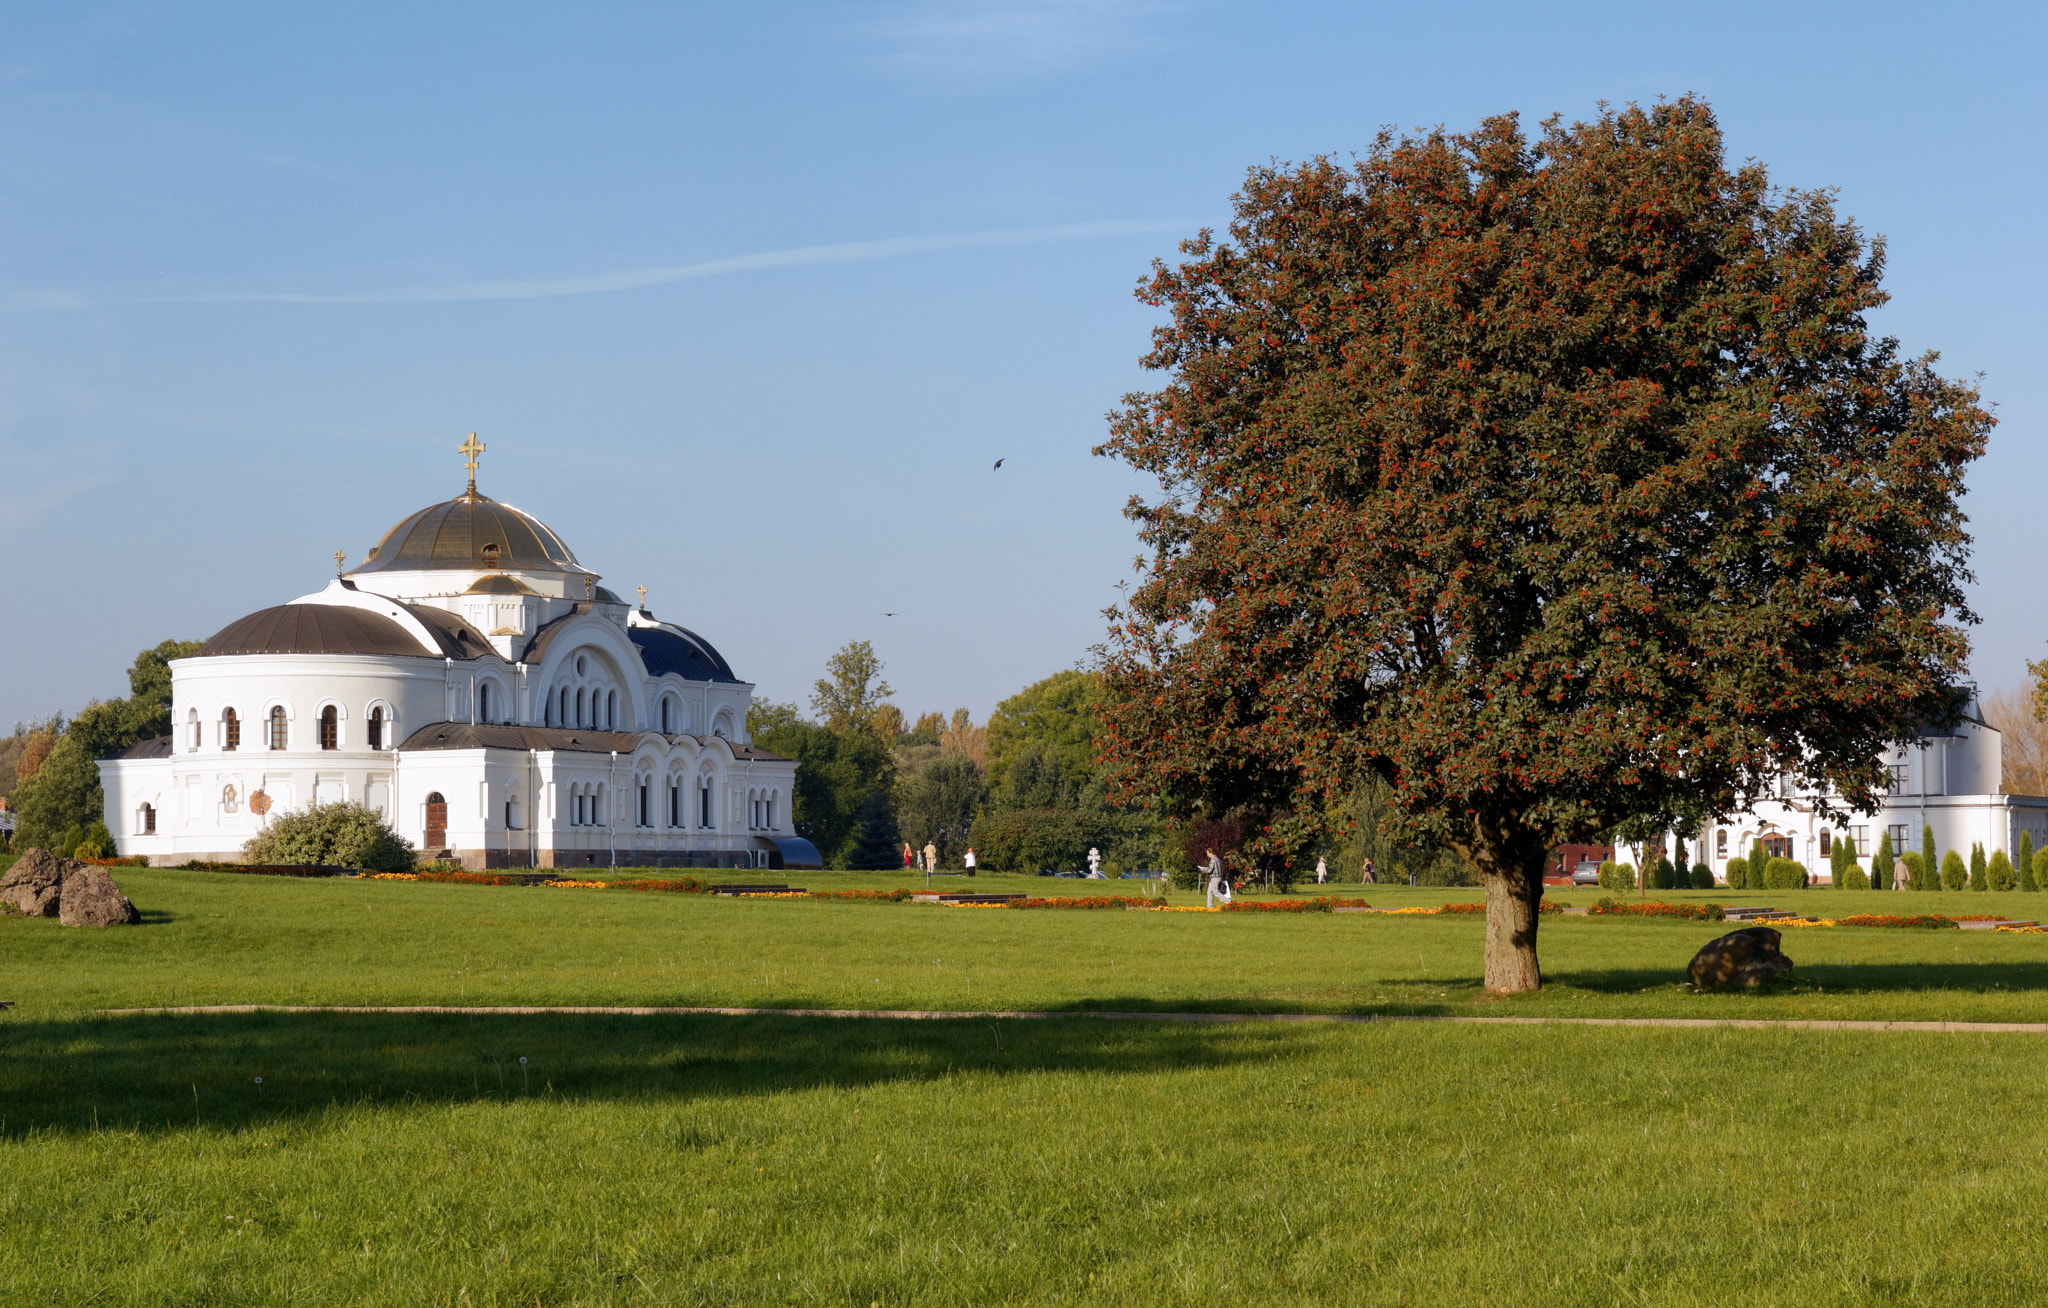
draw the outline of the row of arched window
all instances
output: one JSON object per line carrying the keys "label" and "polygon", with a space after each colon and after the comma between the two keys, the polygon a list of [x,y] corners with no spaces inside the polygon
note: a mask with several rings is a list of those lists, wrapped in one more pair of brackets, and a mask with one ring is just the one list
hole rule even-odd
{"label": "row of arched window", "polygon": [[[291,747],[291,721],[283,705],[273,705],[260,721],[260,737],[266,749],[282,751]],[[321,709],[315,724],[318,748],[331,751],[341,749],[340,711],[331,703]],[[234,708],[226,707],[216,725],[218,745],[223,752],[237,752],[242,746],[242,720]],[[386,748],[388,719],[384,708],[380,705],[370,708],[365,725],[365,743],[367,748],[380,751]],[[198,709],[187,710],[188,752],[198,752],[203,744],[203,728]]]}
{"label": "row of arched window", "polygon": [[543,725],[608,730],[617,730],[618,697],[616,690],[601,691],[595,688],[574,688],[564,686],[543,701]]}

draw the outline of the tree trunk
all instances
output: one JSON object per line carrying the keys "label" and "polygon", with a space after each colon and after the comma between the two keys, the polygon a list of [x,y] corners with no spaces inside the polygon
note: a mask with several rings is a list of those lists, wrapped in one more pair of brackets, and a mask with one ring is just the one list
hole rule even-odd
{"label": "tree trunk", "polygon": [[1541,988],[1542,980],[1537,951],[1537,933],[1542,889],[1542,862],[1533,865],[1512,867],[1485,873],[1487,919],[1484,958],[1484,982],[1488,990],[1502,995],[1532,992]]}

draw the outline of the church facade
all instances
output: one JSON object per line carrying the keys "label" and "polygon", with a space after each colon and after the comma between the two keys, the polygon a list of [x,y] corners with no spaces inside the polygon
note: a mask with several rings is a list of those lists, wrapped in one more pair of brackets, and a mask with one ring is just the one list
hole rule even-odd
{"label": "church facade", "polygon": [[745,725],[753,691],[708,641],[692,632],[617,596],[539,519],[476,492],[473,437],[468,491],[405,517],[354,567],[318,591],[231,622],[190,658],[173,661],[173,732],[101,763],[106,823],[125,855],[145,855],[155,864],[235,860],[271,817],[316,802],[354,801],[379,811],[425,855],[475,868],[592,866],[817,867],[818,852],[793,832],[790,815],[797,763],[753,748]]}

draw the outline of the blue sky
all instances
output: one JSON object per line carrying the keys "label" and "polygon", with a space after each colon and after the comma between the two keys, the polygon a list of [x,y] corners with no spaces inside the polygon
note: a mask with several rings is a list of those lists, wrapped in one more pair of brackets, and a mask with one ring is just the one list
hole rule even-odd
{"label": "blue sky", "polygon": [[1129,293],[1150,262],[1202,225],[1220,225],[1247,165],[1363,149],[1380,126],[1470,125],[1489,113],[1589,115],[1597,104],[1698,92],[1720,112],[1733,158],[1757,157],[1782,185],[1839,187],[1843,209],[1892,243],[1885,330],[1982,382],[2004,421],[1972,479],[1979,681],[2013,686],[2043,653],[2043,256],[2042,10],[2017,6],[1074,3],[1045,0],[859,5],[71,3],[0,5],[0,614],[0,723],[119,693],[135,650],[313,590],[409,511],[462,490],[458,442],[472,429],[488,444],[479,486],[547,520],[621,594],[645,583],[653,610],[705,633],[767,697],[803,701],[827,654],[851,638],[873,639],[906,711],[989,708],[1022,685],[1086,657],[1136,546],[1119,508],[1140,480],[1090,453],[1121,393],[1150,383],[1136,363],[1154,318]]}

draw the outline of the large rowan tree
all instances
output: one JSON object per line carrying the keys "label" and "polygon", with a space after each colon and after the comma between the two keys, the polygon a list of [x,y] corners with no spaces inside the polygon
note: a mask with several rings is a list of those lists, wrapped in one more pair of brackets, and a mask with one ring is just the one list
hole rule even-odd
{"label": "large rowan tree", "polygon": [[1445,844],[1476,866],[1487,887],[1486,986],[1501,993],[1538,988],[1537,928],[1545,851],[1641,814],[1733,810],[1785,772],[1823,783],[1852,808],[1874,802],[1884,747],[1956,712],[1969,613],[1961,477],[1993,424],[1974,391],[1868,332],[1863,315],[1882,304],[1883,245],[1836,215],[1828,193],[1772,190],[1761,165],[1728,170],[1711,108],[1691,98],[1525,135],[1509,115],[1464,134],[1383,135],[1363,161],[1252,169],[1225,243],[1204,232],[1142,284],[1139,298],[1170,313],[1144,363],[1172,374],[1163,390],[1129,396],[1101,450],[1159,477],[1164,494],[1129,506],[1150,555],[1104,651],[1106,751],[1121,795],[1158,796],[1174,814],[1251,812],[1266,850],[1303,850],[1343,792],[1371,773],[1385,779],[1408,832]]}

